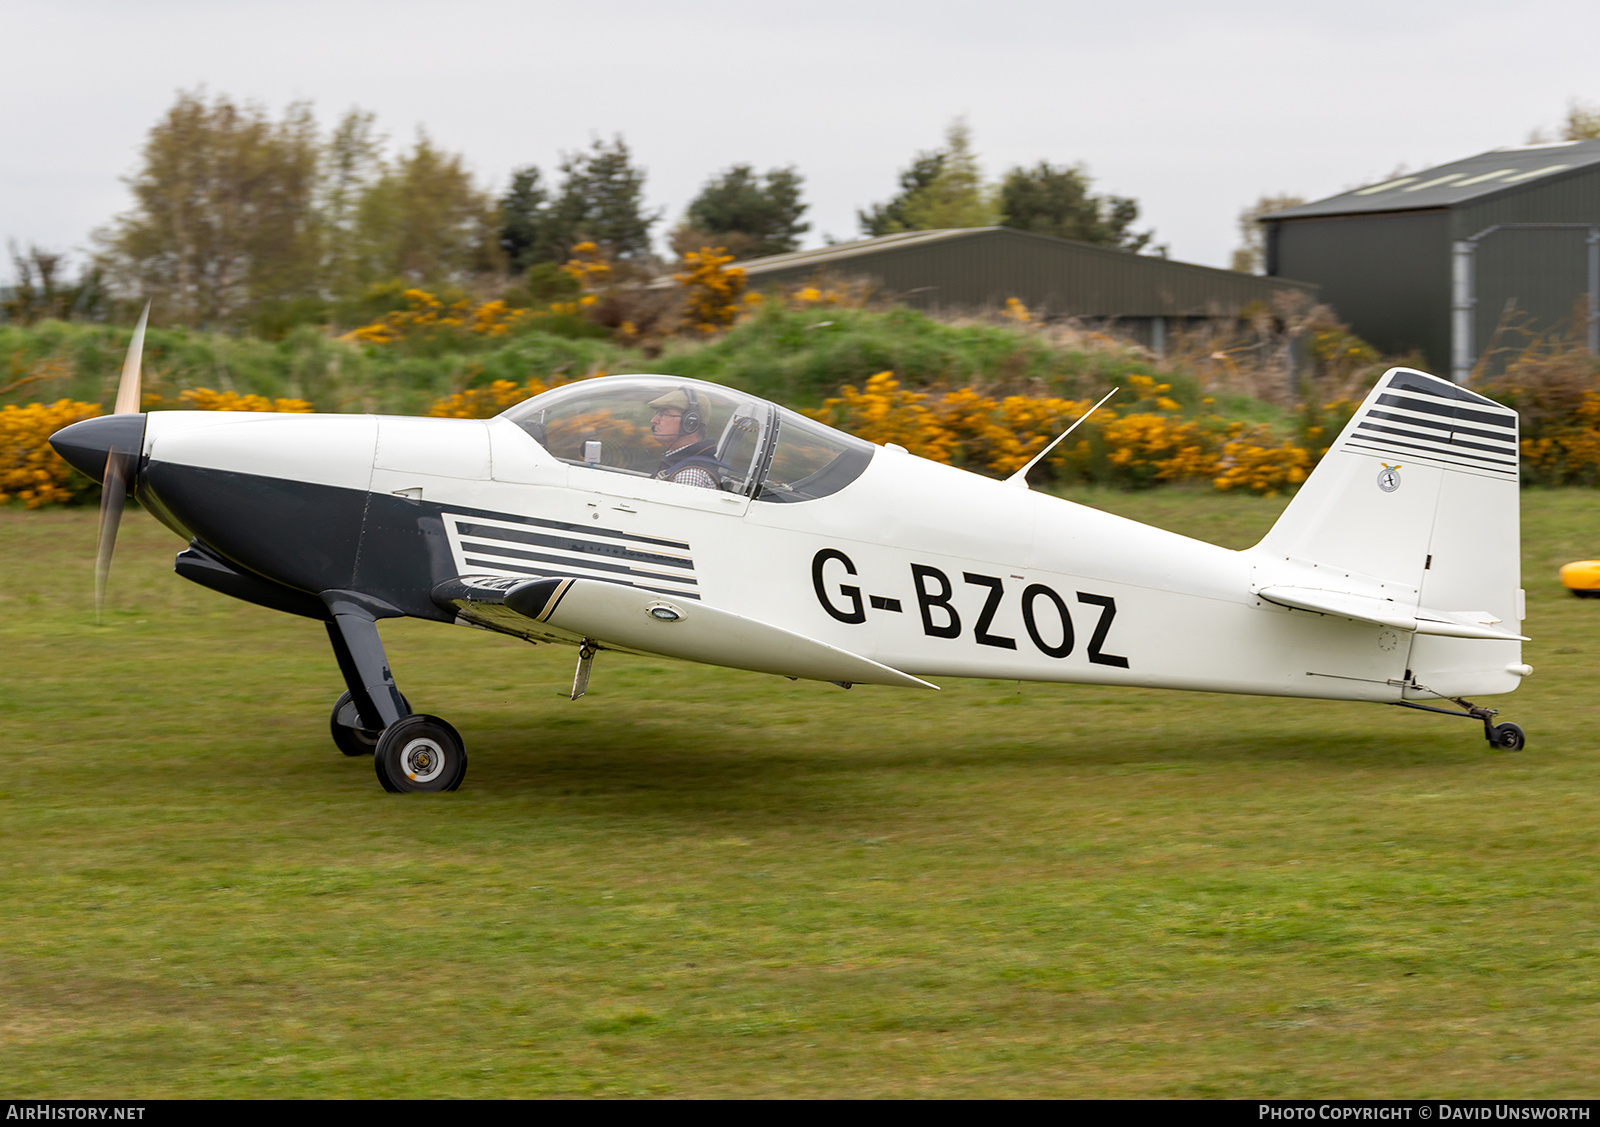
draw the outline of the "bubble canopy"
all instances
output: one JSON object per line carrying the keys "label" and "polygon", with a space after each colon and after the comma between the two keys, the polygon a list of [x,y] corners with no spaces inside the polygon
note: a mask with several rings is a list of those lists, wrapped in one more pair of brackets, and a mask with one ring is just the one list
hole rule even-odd
{"label": "bubble canopy", "polygon": [[514,422],[562,462],[608,472],[674,481],[686,487],[714,488],[771,503],[803,502],[834,494],[861,476],[877,447],[769,402],[732,389],[678,377],[619,375],[583,380],[547,391],[504,412],[502,417]]}

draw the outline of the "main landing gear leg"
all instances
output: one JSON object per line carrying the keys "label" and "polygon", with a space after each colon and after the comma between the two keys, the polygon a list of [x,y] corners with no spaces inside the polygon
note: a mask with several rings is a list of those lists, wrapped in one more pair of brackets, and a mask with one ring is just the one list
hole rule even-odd
{"label": "main landing gear leg", "polygon": [[1462,711],[1455,711],[1405,701],[1395,702],[1403,707],[1478,720],[1482,723],[1486,739],[1491,746],[1510,751],[1522,750],[1526,741],[1524,732],[1517,724],[1508,722],[1493,724],[1492,719],[1498,714],[1498,710],[1473,705],[1469,700],[1450,698]]}
{"label": "main landing gear leg", "polygon": [[376,626],[377,618],[396,616],[400,613],[372,599],[346,592],[325,592],[322,597],[334,614],[326,629],[348,691],[337,702],[330,720],[335,744],[347,755],[373,754],[378,782],[389,792],[446,791],[458,788],[467,770],[464,744],[454,728],[438,717],[415,714],[396,686]]}

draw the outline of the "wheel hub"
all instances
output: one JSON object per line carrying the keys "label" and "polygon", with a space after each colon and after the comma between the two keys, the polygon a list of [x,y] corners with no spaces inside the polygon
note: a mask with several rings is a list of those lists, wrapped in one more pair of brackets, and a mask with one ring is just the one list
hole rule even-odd
{"label": "wheel hub", "polygon": [[431,738],[419,737],[408,742],[401,754],[401,763],[406,774],[413,782],[426,783],[436,778],[444,771],[445,757],[442,747]]}

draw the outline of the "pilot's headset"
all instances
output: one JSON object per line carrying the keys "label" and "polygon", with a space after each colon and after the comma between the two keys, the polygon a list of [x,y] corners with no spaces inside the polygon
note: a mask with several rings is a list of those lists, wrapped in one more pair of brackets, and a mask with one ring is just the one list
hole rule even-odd
{"label": "pilot's headset", "polygon": [[695,433],[701,431],[704,420],[697,395],[694,389],[690,386],[685,385],[680,388],[685,394],[687,399],[687,406],[681,418],[679,431],[680,435]]}

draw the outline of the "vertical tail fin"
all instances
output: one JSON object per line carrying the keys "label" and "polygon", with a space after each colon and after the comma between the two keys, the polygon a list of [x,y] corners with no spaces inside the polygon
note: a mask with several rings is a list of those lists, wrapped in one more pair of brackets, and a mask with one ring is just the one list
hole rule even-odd
{"label": "vertical tail fin", "polygon": [[[1269,533],[1253,551],[1266,569],[1276,568],[1292,582],[1378,596],[1396,603],[1486,624],[1515,635],[1522,612],[1519,533],[1518,418],[1513,411],[1478,394],[1422,372],[1396,368],[1384,374]],[[1437,636],[1420,630],[1411,640],[1409,681],[1425,689],[1407,695],[1461,695],[1510,691],[1522,676],[1520,643],[1510,640]]]}

